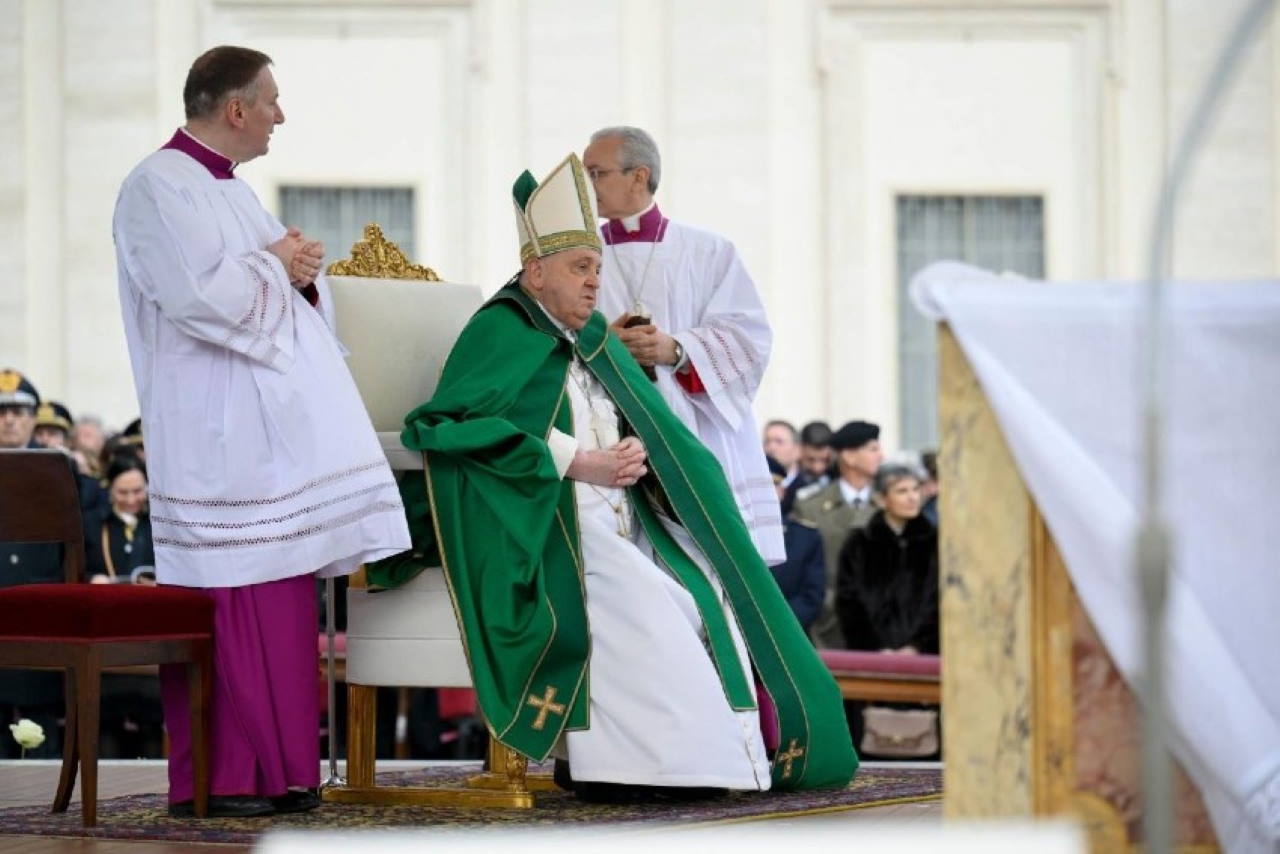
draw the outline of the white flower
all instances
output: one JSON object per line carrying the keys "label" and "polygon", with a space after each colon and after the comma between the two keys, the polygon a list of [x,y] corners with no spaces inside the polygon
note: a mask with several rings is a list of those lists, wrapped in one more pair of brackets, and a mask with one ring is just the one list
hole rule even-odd
{"label": "white flower", "polygon": [[15,724],[10,724],[10,729],[16,742],[25,750],[39,747],[45,740],[45,735],[42,727],[30,719],[22,718]]}

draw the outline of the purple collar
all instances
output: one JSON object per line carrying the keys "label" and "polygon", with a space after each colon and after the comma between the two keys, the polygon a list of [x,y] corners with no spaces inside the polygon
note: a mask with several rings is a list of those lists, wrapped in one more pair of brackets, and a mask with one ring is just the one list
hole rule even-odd
{"label": "purple collar", "polygon": [[605,241],[610,245],[632,242],[645,242],[654,243],[663,241],[669,220],[664,217],[656,204],[640,217],[638,231],[628,232],[620,219],[609,219],[603,229]]}
{"label": "purple collar", "polygon": [[178,150],[191,157],[201,164],[217,179],[230,179],[234,178],[233,170],[237,164],[198,141],[183,129],[179,128],[172,137],[162,148]]}

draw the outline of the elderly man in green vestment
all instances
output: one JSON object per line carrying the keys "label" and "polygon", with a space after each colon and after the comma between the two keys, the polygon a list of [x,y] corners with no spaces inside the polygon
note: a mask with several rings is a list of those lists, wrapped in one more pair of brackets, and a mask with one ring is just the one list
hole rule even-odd
{"label": "elderly man in green vestment", "polygon": [[414,551],[371,567],[371,582],[391,587],[438,560],[448,580],[481,708],[494,738],[532,759],[568,758],[574,790],[586,798],[844,786],[857,768],[839,691],[807,640],[753,544],[717,460],[679,421],[595,307],[602,257],[591,187],[576,156],[570,155],[539,185],[527,171],[513,187],[523,270],[471,317],[446,362],[435,395],[407,416],[402,442],[424,454],[425,477],[408,477],[402,485],[415,543]]}

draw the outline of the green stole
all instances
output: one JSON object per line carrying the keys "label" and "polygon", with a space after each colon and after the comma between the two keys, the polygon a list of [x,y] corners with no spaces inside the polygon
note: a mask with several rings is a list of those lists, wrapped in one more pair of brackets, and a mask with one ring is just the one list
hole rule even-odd
{"label": "green stole", "polygon": [[646,446],[650,475],[626,491],[658,559],[692,594],[703,620],[712,657],[732,709],[755,708],[719,599],[700,569],[663,528],[652,505],[656,502],[687,531],[720,582],[757,674],[777,707],[782,743],[773,763],[773,786],[780,789],[842,786],[857,769],[839,690],[795,618],[751,540],[718,461],[677,418],[597,311],[571,343],[530,296],[511,283],[482,307],[464,329],[449,356],[433,399],[409,413],[401,439],[407,448],[423,451],[426,477],[403,476],[401,484],[415,549],[369,567],[374,586],[396,587],[428,565],[443,565],[481,708],[494,738],[534,760],[544,760],[563,732],[589,728],[589,637],[573,481],[558,477],[546,440],[551,429],[574,433],[566,384],[570,360],[576,355],[610,395],[631,433]]}

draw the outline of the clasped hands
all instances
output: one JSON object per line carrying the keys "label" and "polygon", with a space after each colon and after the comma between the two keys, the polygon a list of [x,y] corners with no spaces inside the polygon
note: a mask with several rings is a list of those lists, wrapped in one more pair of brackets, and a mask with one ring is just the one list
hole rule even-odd
{"label": "clasped hands", "polygon": [[644,464],[648,454],[639,439],[631,436],[606,449],[578,450],[565,475],[572,479],[610,488],[632,486],[649,471]]}
{"label": "clasped hands", "polygon": [[632,315],[625,313],[611,323],[611,327],[639,364],[646,367],[651,367],[657,365],[674,366],[677,362],[675,339],[660,330],[653,323],[625,328],[625,324],[631,319]]}
{"label": "clasped hands", "polygon": [[324,257],[324,246],[320,241],[307,240],[297,228],[290,227],[284,236],[268,246],[267,250],[273,254],[280,260],[288,275],[291,283],[296,288],[304,288],[313,283],[321,271]]}

